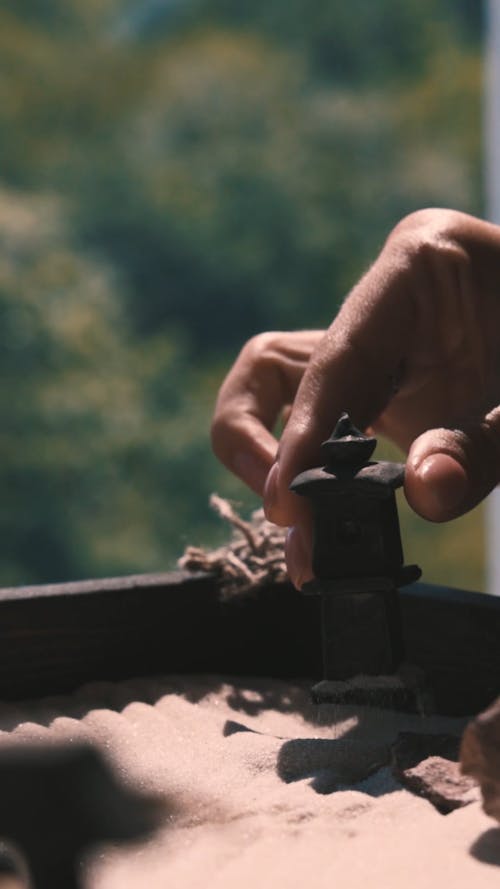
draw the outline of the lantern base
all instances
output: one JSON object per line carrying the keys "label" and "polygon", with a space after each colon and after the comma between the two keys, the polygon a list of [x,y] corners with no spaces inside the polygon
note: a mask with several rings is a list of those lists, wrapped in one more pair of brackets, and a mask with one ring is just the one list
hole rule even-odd
{"label": "lantern base", "polygon": [[375,707],[428,716],[433,711],[432,702],[425,688],[423,672],[412,665],[404,665],[396,674],[375,676],[367,675],[358,675],[347,680],[324,680],[311,687],[311,700],[316,704],[350,705]]}

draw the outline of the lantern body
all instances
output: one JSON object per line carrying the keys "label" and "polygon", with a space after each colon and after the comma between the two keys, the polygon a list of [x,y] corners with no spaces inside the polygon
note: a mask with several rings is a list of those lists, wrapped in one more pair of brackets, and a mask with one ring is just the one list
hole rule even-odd
{"label": "lantern body", "polygon": [[351,491],[348,486],[339,495],[332,490],[328,495],[316,497],[313,502],[314,529],[313,546],[313,571],[316,578],[325,579],[384,576],[389,577],[397,576],[403,564],[403,556],[395,498],[392,490],[387,490],[387,496],[373,496],[373,492],[353,484]]}
{"label": "lantern body", "polygon": [[[352,467],[341,466],[334,469],[331,465],[306,471],[295,478],[290,489],[309,499],[313,513],[313,572],[316,579],[333,581],[360,578],[386,578],[385,586],[398,585],[403,567],[403,556],[395,494],[395,490],[403,483],[404,467],[400,464],[381,461]],[[359,592],[366,588],[362,583]]]}

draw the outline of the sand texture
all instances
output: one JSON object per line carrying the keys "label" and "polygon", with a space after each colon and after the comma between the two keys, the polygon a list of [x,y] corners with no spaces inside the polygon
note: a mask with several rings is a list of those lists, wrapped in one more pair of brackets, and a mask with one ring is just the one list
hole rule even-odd
{"label": "sand texture", "polygon": [[173,806],[161,829],[150,843],[124,849],[103,848],[95,858],[86,884],[93,889],[252,889],[259,887],[338,889],[430,889],[494,889],[500,880],[500,829],[482,812],[479,799],[445,816],[398,784],[388,766],[389,748],[400,731],[461,732],[462,721],[408,716],[385,711],[310,704],[307,689],[275,681],[235,681],[211,677],[169,678],[87,686],[70,697],[0,707],[0,745],[33,741],[92,740],[109,756],[122,778],[143,790],[164,793]]}

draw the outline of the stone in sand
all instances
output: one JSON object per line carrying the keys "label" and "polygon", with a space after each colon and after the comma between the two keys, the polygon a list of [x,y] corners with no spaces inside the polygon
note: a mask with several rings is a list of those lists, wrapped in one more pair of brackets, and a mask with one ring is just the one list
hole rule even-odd
{"label": "stone in sand", "polygon": [[407,788],[429,800],[443,815],[457,809],[478,800],[478,790],[475,780],[461,774],[459,764],[438,756],[430,756],[413,768],[405,770],[402,776],[402,782]]}

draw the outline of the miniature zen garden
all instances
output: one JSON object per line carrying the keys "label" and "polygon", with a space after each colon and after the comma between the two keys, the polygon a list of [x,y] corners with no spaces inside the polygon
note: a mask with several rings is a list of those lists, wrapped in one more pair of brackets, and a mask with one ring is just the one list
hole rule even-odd
{"label": "miniature zen garden", "polygon": [[324,463],[296,478],[292,487],[316,509],[314,579],[300,592],[287,579],[283,530],[265,520],[259,502],[211,456],[208,429],[218,387],[244,341],[261,330],[324,327],[399,218],[423,206],[446,206],[483,216],[481,110],[484,8],[477,0],[383,0],[376,2],[258,0],[250,5],[214,0],[27,0],[5,0],[0,11],[0,337],[0,401],[2,408],[0,612],[0,887],[43,889],[198,889],[340,887],[494,889],[500,869],[500,669],[500,600],[484,592],[482,507],[439,528],[415,517],[400,494],[403,456],[382,440],[377,443],[343,415],[323,448]]}

